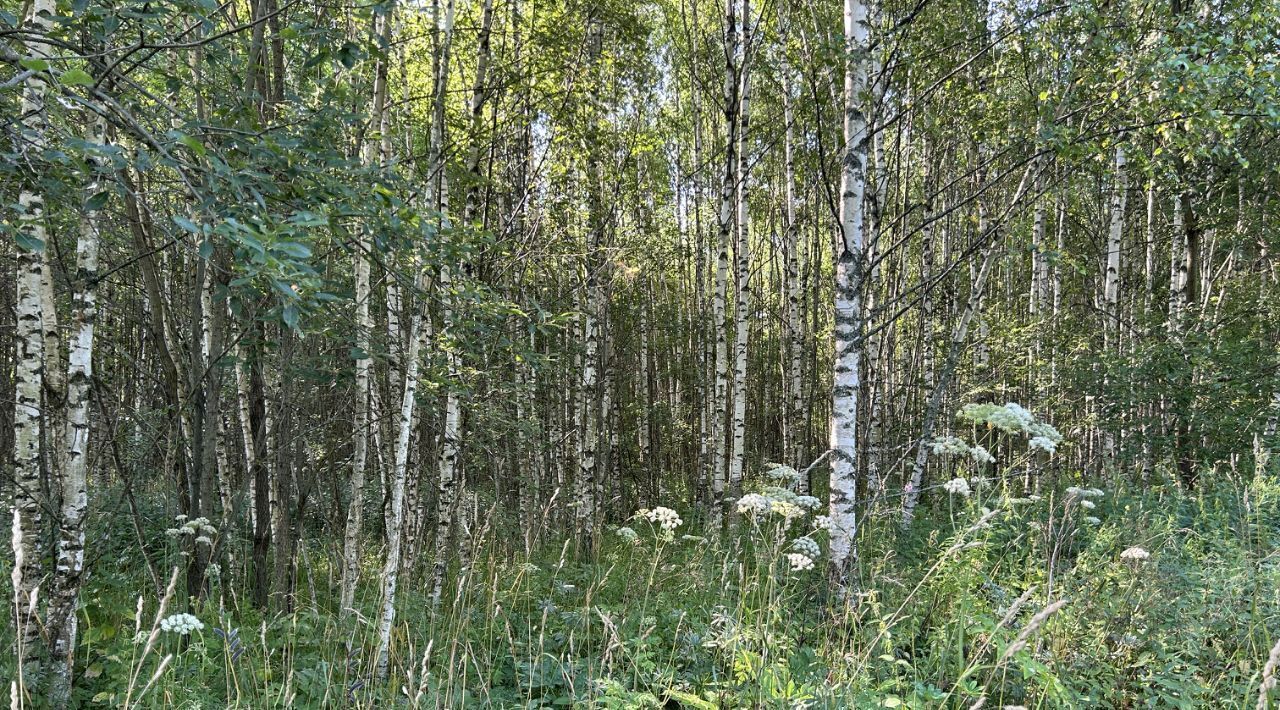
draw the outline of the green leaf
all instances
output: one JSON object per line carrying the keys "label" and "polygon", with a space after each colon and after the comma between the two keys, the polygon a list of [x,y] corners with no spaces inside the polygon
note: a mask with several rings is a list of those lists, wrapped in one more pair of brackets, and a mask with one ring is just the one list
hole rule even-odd
{"label": "green leaf", "polygon": [[717,705],[712,703],[692,694],[673,689],[668,689],[667,692],[668,697],[674,699],[687,706],[701,710],[717,710]]}
{"label": "green leaf", "polygon": [[312,253],[308,246],[295,242],[285,242],[279,242],[274,245],[274,248],[287,255],[299,259],[306,259],[310,257]]}
{"label": "green leaf", "polygon": [[44,251],[45,247],[45,242],[41,240],[23,232],[18,232],[16,236],[16,241],[19,248],[30,251],[39,253]]}
{"label": "green leaf", "polygon": [[36,58],[24,58],[19,61],[19,64],[24,68],[33,71],[39,72],[48,70],[49,66],[48,62],[42,59]]}
{"label": "green leaf", "polygon": [[92,86],[95,82],[93,77],[83,70],[77,68],[73,68],[63,72],[59,78],[60,83],[66,86]]}
{"label": "green leaf", "polygon": [[296,305],[289,305],[284,308],[282,312],[282,318],[285,324],[291,329],[296,331],[298,328],[298,323],[300,312]]}
{"label": "green leaf", "polygon": [[109,191],[101,191],[91,196],[86,202],[86,209],[90,211],[97,211],[103,209],[112,195]]}
{"label": "green leaf", "polygon": [[181,134],[178,139],[179,143],[185,146],[198,156],[203,157],[207,155],[207,149],[201,142],[194,138],[185,134]]}
{"label": "green leaf", "polygon": [[201,231],[200,227],[187,218],[175,215],[172,219],[176,225],[187,231],[194,233],[200,233]]}

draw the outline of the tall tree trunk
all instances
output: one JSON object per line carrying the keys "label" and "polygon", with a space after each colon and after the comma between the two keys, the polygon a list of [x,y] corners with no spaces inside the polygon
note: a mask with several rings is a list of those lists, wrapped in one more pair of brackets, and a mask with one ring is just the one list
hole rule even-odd
{"label": "tall tree trunk", "polygon": [[[369,352],[369,338],[372,327],[369,302],[371,294],[369,252],[372,248],[369,229],[361,227],[355,250],[356,331],[355,336],[355,400],[352,472],[350,482],[350,493],[344,537],[342,574],[339,616],[343,619],[354,602],[355,587],[358,580],[364,501],[364,484],[368,455],[371,358]],[[379,58],[374,69],[373,103],[368,134],[362,147],[362,160],[367,167],[388,156],[378,154],[389,127],[386,108],[388,67],[385,58]],[[391,46],[391,26],[394,9],[394,4],[376,16],[374,30],[385,46]]]}
{"label": "tall tree trunk", "polygon": [[844,0],[844,41],[845,45],[843,131],[845,146],[841,170],[840,235],[835,252],[834,311],[833,327],[835,346],[831,402],[832,406],[830,448],[830,519],[831,575],[838,588],[847,589],[855,551],[857,488],[857,425],[860,360],[863,348],[864,318],[861,308],[864,266],[864,215],[868,134],[867,129],[867,83],[870,59],[870,28],[865,0]]}
{"label": "tall tree trunk", "polygon": [[[1117,146],[1115,151],[1114,176],[1110,205],[1110,220],[1107,245],[1107,257],[1104,278],[1104,352],[1111,353],[1119,348],[1120,323],[1119,300],[1121,246],[1127,195],[1127,176],[1125,170],[1126,160],[1123,146]],[[1115,433],[1108,425],[1103,431],[1105,465],[1110,469],[1115,466]],[[1104,400],[1110,397],[1108,378],[1103,378]]]}
{"label": "tall tree trunk", "polygon": [[[94,200],[100,189],[103,166],[94,160],[92,181],[87,185],[76,250],[76,290],[73,298],[71,346],[68,359],[66,416],[65,467],[61,474],[62,493],[57,556],[48,617],[48,632],[52,642],[52,675],[49,697],[53,707],[65,707],[70,701],[74,653],[77,642],[79,595],[83,580],[85,535],[83,524],[88,502],[89,446],[90,433],[89,408],[92,394],[94,333],[97,314],[97,280],[100,233],[98,210]],[[99,143],[105,139],[105,129],[101,120],[95,121],[90,140]]]}
{"label": "tall tree trunk", "polygon": [[[786,332],[788,336],[787,397],[787,409],[783,417],[784,457],[792,466],[798,466],[803,456],[801,441],[802,421],[804,416],[802,394],[802,359],[804,343],[801,306],[799,251],[799,232],[797,222],[794,152],[794,117],[790,87],[795,79],[784,50],[781,63],[784,134],[783,146],[784,164],[784,230],[783,243],[785,267]],[[799,493],[808,494],[808,481],[806,476],[798,485]],[[783,32],[789,29],[783,19]]]}
{"label": "tall tree trunk", "polygon": [[[43,580],[44,526],[42,510],[45,500],[41,471],[41,440],[48,434],[42,430],[42,395],[47,364],[43,329],[42,283],[48,278],[49,235],[46,230],[44,195],[28,184],[19,193],[15,291],[16,317],[16,352],[14,427],[14,495],[12,549],[14,553],[13,604],[17,646],[17,679],[20,698],[26,688],[34,688],[43,675],[37,591]],[[45,107],[47,87],[44,78],[34,75],[25,79],[21,99],[22,132],[28,137],[24,146],[33,161],[44,148],[49,123]],[[51,30],[57,10],[52,0],[33,0],[25,25],[37,37]],[[50,45],[32,40],[26,48],[29,58],[39,61],[50,56]]]}
{"label": "tall tree trunk", "polygon": [[[398,578],[400,573],[401,539],[409,448],[417,394],[419,353],[423,346],[424,334],[422,306],[415,306],[410,325],[410,338],[405,364],[405,381],[399,412],[394,468],[388,482],[390,487],[390,511],[386,533],[387,547],[382,576],[382,608],[378,624],[378,638],[376,669],[378,678],[385,680],[388,674],[390,635],[395,620]],[[421,294],[427,284],[420,275],[415,284],[415,290]]]}
{"label": "tall tree trunk", "polygon": [[[594,128],[588,130],[587,158],[588,228],[585,258],[583,266],[585,303],[583,308],[582,327],[583,358],[580,381],[581,428],[579,441],[575,523],[581,552],[589,556],[594,552],[597,539],[596,525],[598,498],[596,494],[597,482],[597,451],[600,428],[600,385],[598,373],[600,315],[604,305],[600,282],[603,258],[600,253],[605,219],[601,193],[598,144]],[[594,77],[589,120],[593,126],[597,119],[599,82],[597,72],[604,28],[595,18],[589,20],[588,35],[589,75]]]}
{"label": "tall tree trunk", "polygon": [[740,497],[744,468],[747,391],[746,383],[748,358],[749,320],[751,313],[750,275],[751,271],[750,246],[750,220],[748,200],[748,186],[751,168],[748,140],[750,93],[750,75],[751,21],[750,0],[742,0],[738,52],[739,105],[738,110],[738,162],[736,179],[737,223],[736,285],[732,433],[728,478],[729,497],[734,500]]}
{"label": "tall tree trunk", "polygon": [[710,408],[712,457],[712,492],[711,527],[717,532],[723,527],[726,504],[726,432],[728,409],[728,345],[725,325],[727,306],[727,290],[730,238],[734,224],[734,202],[736,191],[737,153],[738,143],[736,137],[738,122],[736,113],[740,104],[737,97],[738,85],[736,66],[738,33],[736,27],[736,0],[725,0],[724,50],[725,62],[724,93],[724,110],[726,133],[719,216],[719,241],[716,259],[715,293],[713,297],[713,326],[715,341],[715,365],[713,402]]}

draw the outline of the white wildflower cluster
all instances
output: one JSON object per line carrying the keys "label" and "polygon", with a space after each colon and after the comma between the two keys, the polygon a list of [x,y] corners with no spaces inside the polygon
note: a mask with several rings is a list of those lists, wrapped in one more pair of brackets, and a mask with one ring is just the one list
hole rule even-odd
{"label": "white wildflower cluster", "polygon": [[1057,443],[1048,437],[1040,436],[1035,436],[1028,441],[1029,448],[1041,450],[1047,453],[1052,454],[1056,452]]}
{"label": "white wildflower cluster", "polygon": [[822,506],[822,501],[816,497],[807,495],[795,497],[794,503],[800,507],[809,510],[816,510]]}
{"label": "white wildflower cluster", "polygon": [[770,502],[770,512],[783,518],[787,522],[803,516],[805,511],[794,503],[789,501],[775,499]]}
{"label": "white wildflower cluster", "polygon": [[1125,549],[1120,554],[1120,558],[1124,560],[1130,560],[1136,562],[1144,561],[1150,559],[1150,553],[1142,547],[1136,546]]}
{"label": "white wildflower cluster", "polygon": [[943,436],[935,439],[931,444],[932,453],[936,455],[963,455],[969,453],[969,445],[963,440],[954,436]]}
{"label": "white wildflower cluster", "polygon": [[1028,437],[1031,448],[1053,453],[1063,437],[1052,425],[1039,420],[1029,411],[1017,403],[1010,402],[1003,405],[988,403],[976,403],[966,404],[958,414],[958,417],[974,424],[985,424],[991,428],[997,428],[1009,434],[1022,434]]}
{"label": "white wildflower cluster", "polygon": [[814,524],[817,529],[829,531],[832,530],[833,522],[830,516],[826,515],[820,515],[815,518]]}
{"label": "white wildflower cluster", "polygon": [[736,508],[738,513],[743,515],[760,516],[771,514],[780,516],[788,523],[803,516],[809,511],[815,510],[821,507],[822,503],[818,498],[806,495],[799,495],[786,488],[775,486],[767,486],[759,493],[750,493],[743,496],[737,501]]}
{"label": "white wildflower cluster", "polygon": [[531,575],[540,572],[540,568],[535,563],[527,562],[522,563],[519,568],[522,573]]}
{"label": "white wildflower cluster", "polygon": [[167,617],[160,622],[160,626],[163,631],[175,633],[181,636],[185,636],[189,634],[193,631],[198,631],[203,630],[204,624],[196,617],[188,613],[180,613]]}
{"label": "white wildflower cluster", "polygon": [[981,464],[993,463],[995,459],[985,448],[979,445],[970,446],[970,455],[976,463]]}
{"label": "white wildflower cluster", "polygon": [[188,520],[186,515],[180,514],[174,517],[179,526],[167,529],[165,534],[171,538],[192,537],[197,544],[212,546],[212,536],[217,535],[217,530],[206,517],[201,517]]}
{"label": "white wildflower cluster", "polygon": [[953,495],[969,496],[972,492],[968,482],[964,477],[958,477],[941,484],[944,490]]}
{"label": "white wildflower cluster", "polygon": [[788,486],[793,485],[799,482],[801,478],[801,474],[795,469],[789,466],[778,463],[770,463],[765,466],[766,477],[780,484]]}
{"label": "white wildflower cluster", "polygon": [[[1076,501],[1080,507],[1086,510],[1093,510],[1097,507],[1095,501],[1090,499],[1103,497],[1106,493],[1100,489],[1094,488],[1083,489],[1078,487],[1073,486],[1067,488],[1065,492],[1068,501]],[[1085,518],[1086,522],[1090,522],[1089,518]]]}
{"label": "white wildflower cluster", "polygon": [[971,445],[958,437],[952,436],[945,436],[935,439],[931,444],[931,452],[936,455],[950,455],[969,456],[978,464],[992,463],[995,459],[984,447],[977,445]]}
{"label": "white wildflower cluster", "polygon": [[634,544],[638,543],[639,537],[636,531],[629,527],[619,527],[616,532],[618,536],[627,542]]}
{"label": "white wildflower cluster", "polygon": [[788,553],[784,555],[791,567],[791,571],[796,572],[811,570],[814,568],[814,560],[810,557],[804,554],[798,553]]}
{"label": "white wildflower cluster", "polygon": [[684,523],[679,515],[673,510],[669,508],[659,506],[649,510],[643,510],[638,513],[650,522],[658,525],[666,531],[671,532]]}
{"label": "white wildflower cluster", "polygon": [[1100,525],[1102,520],[1094,516],[1086,516],[1082,519],[1088,524],[1093,525]]}
{"label": "white wildflower cluster", "polygon": [[761,494],[750,493],[743,496],[737,502],[736,509],[739,514],[750,514],[765,513],[769,511],[770,507],[770,500]]}
{"label": "white wildflower cluster", "polygon": [[795,551],[812,559],[820,558],[821,554],[821,548],[817,542],[806,536],[793,540],[792,545]]}

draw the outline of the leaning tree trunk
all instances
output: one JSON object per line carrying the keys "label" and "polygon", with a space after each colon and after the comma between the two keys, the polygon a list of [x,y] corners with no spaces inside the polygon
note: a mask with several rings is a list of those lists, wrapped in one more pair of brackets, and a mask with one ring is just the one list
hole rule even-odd
{"label": "leaning tree trunk", "polygon": [[[981,261],[974,276],[968,300],[952,331],[947,355],[927,403],[921,428],[921,434],[916,443],[916,454],[909,479],[904,487],[901,524],[903,528],[910,526],[919,499],[932,436],[942,405],[959,363],[959,358],[967,338],[969,326],[979,312],[987,281],[998,251],[999,226],[991,226],[980,231],[979,239],[986,240]],[[1011,202],[1011,208],[1019,203],[1026,190],[1029,176],[1035,167],[1033,163],[1024,173]],[[985,212],[985,207],[979,206],[980,212]],[[986,226],[985,218],[982,223]]]}
{"label": "leaning tree trunk", "polygon": [[[394,469],[389,479],[391,503],[386,534],[387,542],[386,558],[383,569],[382,609],[378,625],[377,674],[380,679],[385,679],[388,673],[390,634],[394,624],[398,577],[400,572],[401,536],[404,517],[404,500],[410,437],[415,410],[418,379],[418,356],[423,344],[425,329],[419,304],[411,318],[409,345],[405,362],[405,380],[399,415],[399,425],[394,456]],[[421,293],[426,284],[420,275],[415,284],[415,291]]]}

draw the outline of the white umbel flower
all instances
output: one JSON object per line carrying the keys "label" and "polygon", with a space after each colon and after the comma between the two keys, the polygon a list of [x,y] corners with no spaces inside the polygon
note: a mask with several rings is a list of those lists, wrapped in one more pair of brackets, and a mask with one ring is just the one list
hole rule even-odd
{"label": "white umbel flower", "polygon": [[803,495],[801,496],[797,496],[794,503],[802,508],[810,510],[816,510],[822,506],[822,501],[814,496]]}
{"label": "white umbel flower", "polygon": [[801,475],[795,468],[778,463],[770,463],[766,465],[766,475],[773,480],[788,485],[796,483],[800,480]]}
{"label": "white umbel flower", "polygon": [[1120,554],[1120,558],[1126,560],[1131,560],[1137,562],[1148,560],[1150,557],[1150,553],[1142,547],[1136,546],[1125,549]]}
{"label": "white umbel flower", "polygon": [[183,636],[189,635],[193,631],[198,631],[203,630],[204,625],[198,618],[191,614],[187,613],[180,613],[167,617],[160,622],[161,629],[166,632],[171,632]]}
{"label": "white umbel flower", "polygon": [[818,543],[806,536],[798,538],[792,542],[792,547],[798,552],[812,559],[815,559],[821,556],[821,549]]}
{"label": "white umbel flower", "polygon": [[963,477],[959,477],[942,484],[943,489],[953,495],[969,496],[972,492],[967,480]]}
{"label": "white umbel flower", "polygon": [[644,516],[652,523],[657,524],[667,531],[673,531],[682,524],[683,521],[675,511],[669,508],[659,506],[644,513]]}
{"label": "white umbel flower", "polygon": [[1038,449],[1050,454],[1055,453],[1057,444],[1052,440],[1044,436],[1035,436],[1030,439],[1028,443],[1030,448],[1034,450]]}
{"label": "white umbel flower", "polygon": [[931,442],[931,449],[933,454],[938,455],[962,455],[969,453],[969,447],[967,443],[958,437],[952,436],[943,436],[937,438]]}
{"label": "white umbel flower", "polygon": [[629,527],[621,527],[616,530],[619,537],[625,541],[633,544],[638,542],[638,535],[635,530]]}
{"label": "white umbel flower", "polygon": [[771,500],[763,495],[752,493],[742,496],[737,503],[737,512],[740,514],[747,514],[766,513],[770,510]]}
{"label": "white umbel flower", "polygon": [[798,572],[814,569],[814,560],[810,557],[804,554],[798,553],[788,553],[785,556],[793,572]]}

